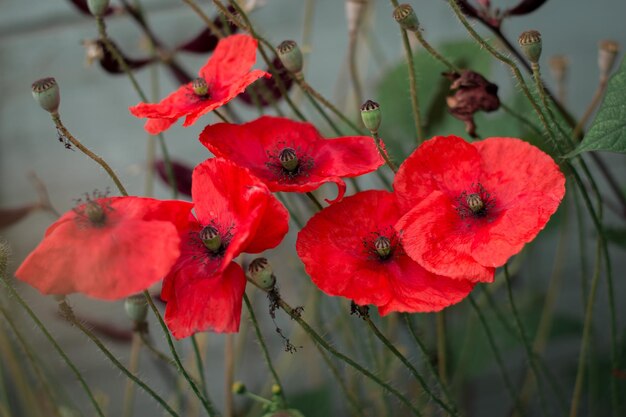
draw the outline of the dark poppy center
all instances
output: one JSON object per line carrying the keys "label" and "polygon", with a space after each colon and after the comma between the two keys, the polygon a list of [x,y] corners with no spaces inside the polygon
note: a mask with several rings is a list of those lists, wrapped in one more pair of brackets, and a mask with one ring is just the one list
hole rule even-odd
{"label": "dark poppy center", "polygon": [[212,252],[216,253],[220,251],[222,247],[222,239],[218,230],[218,229],[212,226],[205,226],[200,232],[200,238],[205,247]]}
{"label": "dark poppy center", "polygon": [[106,219],[106,215],[104,210],[102,206],[95,201],[88,201],[85,205],[84,210],[84,214],[89,220],[92,224],[97,225],[103,225]]}
{"label": "dark poppy center", "polygon": [[199,97],[206,98],[209,94],[208,89],[208,85],[205,79],[200,77],[199,78],[195,78],[192,82],[192,89],[195,95]]}
{"label": "dark poppy center", "polygon": [[374,242],[374,247],[378,255],[382,259],[386,259],[391,253],[391,243],[390,239],[384,236],[379,236]]}
{"label": "dark poppy center", "polygon": [[495,199],[485,189],[481,184],[472,184],[469,191],[463,191],[457,199],[457,203],[456,210],[463,219],[470,216],[477,218],[485,217],[494,206],[495,204]]}
{"label": "dark poppy center", "polygon": [[289,172],[293,172],[297,170],[299,164],[299,160],[297,155],[296,150],[290,147],[286,147],[279,152],[278,158],[282,166],[285,170]]}
{"label": "dark poppy center", "polygon": [[401,253],[402,249],[398,235],[392,227],[388,226],[380,229],[365,236],[362,240],[364,252],[368,259],[379,262],[386,262],[392,259],[397,255]]}

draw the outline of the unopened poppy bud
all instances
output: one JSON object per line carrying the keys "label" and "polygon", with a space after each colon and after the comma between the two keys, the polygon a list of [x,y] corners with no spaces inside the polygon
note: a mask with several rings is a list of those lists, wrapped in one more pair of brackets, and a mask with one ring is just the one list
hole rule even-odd
{"label": "unopened poppy bud", "polygon": [[538,63],[542,50],[542,44],[541,35],[539,31],[533,30],[522,32],[518,40],[521,48],[525,55],[531,63]]}
{"label": "unopened poppy bud", "polygon": [[606,79],[610,74],[616,61],[617,56],[619,52],[619,45],[617,42],[610,40],[604,40],[599,43],[598,60],[598,66],[600,71],[600,75],[601,79]]}
{"label": "unopened poppy bud", "polygon": [[377,133],[381,123],[381,113],[380,106],[378,103],[371,100],[367,100],[360,108],[362,121],[366,128],[373,133]]}
{"label": "unopened poppy bud", "polygon": [[291,172],[295,170],[298,166],[298,161],[299,163],[298,157],[296,152],[293,148],[287,147],[282,150],[278,156],[279,161],[280,161],[284,169]]}
{"label": "unopened poppy bud", "polygon": [[200,97],[202,97],[207,96],[208,92],[208,85],[205,79],[200,77],[199,78],[195,78],[192,82],[192,87],[194,94]]}
{"label": "unopened poppy bud", "polygon": [[135,322],[142,322],[146,319],[148,311],[148,306],[146,298],[143,294],[135,294],[125,299],[124,306],[125,311],[128,317]]}
{"label": "unopened poppy bud", "polygon": [[391,249],[391,242],[387,237],[381,236],[375,240],[374,244],[376,251],[381,258],[385,258],[390,255]]}
{"label": "unopened poppy bud", "polygon": [[401,4],[395,8],[393,12],[393,16],[397,23],[405,30],[415,32],[419,30],[419,22],[417,17],[411,5],[407,4]]}
{"label": "unopened poppy bud", "polygon": [[238,381],[236,382],[234,382],[232,386],[232,392],[236,394],[245,394],[247,390],[245,385],[242,382]]}
{"label": "unopened poppy bud", "polygon": [[252,281],[260,287],[264,289],[270,289],[275,286],[276,279],[273,273],[273,270],[267,259],[262,257],[260,257],[253,260],[250,264],[248,268],[248,275]]}
{"label": "unopened poppy bud", "polygon": [[217,252],[220,248],[222,243],[221,237],[218,230],[212,226],[205,226],[200,233],[200,238],[205,246],[206,247],[213,252]]}
{"label": "unopened poppy bud", "polygon": [[295,41],[291,40],[286,40],[281,43],[277,48],[277,53],[284,67],[291,72],[295,74],[301,73],[303,66],[303,56],[301,51],[299,47]]}
{"label": "unopened poppy bud", "polygon": [[276,384],[273,384],[271,388],[272,394],[277,395],[281,394],[282,391],[280,385]]}
{"label": "unopened poppy bud", "polygon": [[57,113],[60,102],[60,94],[58,85],[55,79],[50,77],[35,81],[32,85],[32,95],[41,107],[45,110],[51,113]]}
{"label": "unopened poppy bud", "polygon": [[93,16],[98,17],[99,17],[103,16],[108,8],[109,4],[109,0],[87,0],[87,3],[89,10]]}

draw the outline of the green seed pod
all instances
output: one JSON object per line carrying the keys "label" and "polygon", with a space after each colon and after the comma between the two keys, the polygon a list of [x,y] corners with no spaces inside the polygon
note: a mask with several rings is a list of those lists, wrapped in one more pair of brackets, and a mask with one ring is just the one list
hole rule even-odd
{"label": "green seed pod", "polygon": [[286,40],[281,43],[277,48],[277,53],[284,67],[289,71],[295,74],[301,73],[303,66],[303,56],[301,51],[299,47],[295,41],[291,40]]}
{"label": "green seed pod", "polygon": [[58,85],[55,79],[50,77],[35,81],[32,85],[32,95],[41,107],[45,110],[51,113],[57,113],[60,102],[60,93]]}
{"label": "green seed pod", "polygon": [[381,113],[380,106],[378,103],[371,100],[367,100],[360,108],[361,116],[363,123],[368,130],[373,133],[377,133],[381,123]]}
{"label": "green seed pod", "polygon": [[374,244],[376,251],[380,257],[384,259],[384,258],[388,257],[391,251],[391,242],[388,238],[383,236],[380,236],[375,240]]}
{"label": "green seed pod", "polygon": [[521,48],[525,55],[531,63],[538,63],[542,50],[542,44],[541,35],[539,31],[533,30],[522,32],[518,40]]}
{"label": "green seed pod", "polygon": [[126,298],[124,304],[124,308],[128,317],[135,322],[142,322],[146,319],[148,311],[148,305],[144,295],[142,294],[136,294]]}
{"label": "green seed pod", "polygon": [[207,248],[213,252],[218,252],[222,244],[222,240],[218,230],[212,226],[205,226],[200,233],[200,237],[206,248]]}
{"label": "green seed pod", "polygon": [[290,172],[295,171],[298,166],[299,160],[295,149],[288,147],[286,147],[279,153],[278,158],[282,165],[284,169]]}
{"label": "green seed pod", "polygon": [[208,95],[208,85],[205,79],[200,77],[199,78],[195,78],[192,82],[192,87],[194,94],[200,97],[204,97]]}
{"label": "green seed pod", "polygon": [[414,10],[411,5],[407,4],[401,4],[395,8],[393,12],[393,17],[402,28],[408,31],[415,32],[419,30],[419,22]]}
{"label": "green seed pod", "polygon": [[267,290],[272,288],[275,284],[276,280],[271,266],[266,258],[260,257],[253,260],[250,264],[248,268],[248,275],[253,282],[263,289]]}
{"label": "green seed pod", "polygon": [[109,0],[87,0],[87,5],[92,15],[96,17],[102,17],[106,11],[109,6]]}

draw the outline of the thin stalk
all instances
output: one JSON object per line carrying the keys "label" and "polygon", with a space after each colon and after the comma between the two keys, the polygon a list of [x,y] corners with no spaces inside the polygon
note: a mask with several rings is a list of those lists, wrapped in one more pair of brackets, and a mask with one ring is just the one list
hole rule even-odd
{"label": "thin stalk", "polygon": [[313,202],[318,210],[321,211],[323,208],[322,204],[319,201],[312,192],[307,192],[306,194],[309,199]]}
{"label": "thin stalk", "polygon": [[354,393],[349,389],[336,366],[318,344],[315,344],[321,356],[335,378],[339,384],[342,391],[344,395],[347,399],[355,415],[363,417],[364,413]]}
{"label": "thin stalk", "polygon": [[[539,385],[540,382],[540,373],[538,369],[536,358],[531,346],[522,322],[513,297],[512,289],[507,264],[505,264],[503,268],[507,290],[508,298],[519,334],[527,356],[527,358],[530,363],[533,374]],[[548,416],[548,409],[547,404],[543,390],[540,387],[539,392],[539,398],[543,414]]]}
{"label": "thin stalk", "polygon": [[219,416],[209,397],[204,397],[198,388],[197,384],[195,383],[186,370],[183,365],[180,357],[174,345],[172,338],[166,325],[151,296],[148,291],[144,291],[143,293],[150,307],[157,319],[166,337],[167,342],[175,362],[177,366],[178,372],[182,374],[184,378],[192,389],[197,397],[199,398],[204,408],[207,412],[209,416]]}
{"label": "thin stalk", "polygon": [[232,388],[234,381],[234,368],[235,364],[234,359],[234,338],[233,334],[227,334],[225,342],[224,360],[225,366],[224,376],[225,390],[225,417],[234,417],[234,395]]}
{"label": "thin stalk", "polygon": [[172,417],[179,417],[179,415],[168,405],[166,401],[153,390],[145,383],[125,367],[106,347],[97,337],[94,333],[82,324],[75,316],[70,306],[64,300],[59,303],[59,307],[64,318],[71,324],[76,327],[86,335],[103,353],[117,368],[161,405]]}
{"label": "thin stalk", "polygon": [[205,397],[208,398],[208,387],[206,379],[202,357],[197,339],[195,334],[191,336],[191,341],[194,353],[195,360],[201,384],[202,391]]}
{"label": "thin stalk", "polygon": [[400,360],[411,373],[419,383],[426,394],[444,409],[453,416],[458,416],[458,411],[456,405],[452,403],[451,404],[447,404],[443,401],[431,391],[428,385],[419,372],[409,361],[380,331],[370,318],[366,316],[364,319],[377,338]]}
{"label": "thin stalk", "polygon": [[499,350],[495,342],[494,336],[487,322],[485,317],[473,295],[469,293],[470,304],[479,318],[479,320],[487,337],[488,341],[497,363],[503,380],[507,389],[508,394],[514,402],[515,409],[521,414],[523,414],[523,409],[518,396],[516,393],[516,389],[509,376]]}
{"label": "thin stalk", "polygon": [[524,116],[516,111],[511,107],[510,107],[504,103],[500,103],[500,107],[507,113],[517,119],[532,130],[538,135],[542,135],[541,130],[533,123]]}
{"label": "thin stalk", "polygon": [[[134,331],[131,344],[131,349],[128,369],[130,373],[135,374],[137,373],[139,361],[139,356],[141,349],[141,337],[138,331]],[[128,379],[126,385],[124,393],[123,408],[122,417],[131,417],[133,414],[134,399],[135,389],[135,385],[131,379]]]}
{"label": "thin stalk", "polygon": [[164,353],[157,349],[152,343],[147,336],[147,334],[142,332],[141,336],[143,344],[154,356],[156,358],[171,366],[177,371],[177,365],[175,361]]}
{"label": "thin stalk", "polygon": [[446,329],[445,312],[442,311],[435,314],[436,329],[437,347],[437,355],[438,371],[439,377],[443,384],[447,384],[448,380],[447,375],[447,363],[446,340]]}
{"label": "thin stalk", "polygon": [[414,32],[415,36],[418,41],[431,56],[443,64],[452,72],[458,72],[458,68],[453,64],[445,58],[438,52],[427,42],[423,36],[422,32],[418,28],[418,30]]}
{"label": "thin stalk", "polygon": [[[357,48],[359,36],[358,36],[363,20],[364,13],[367,3],[363,3],[363,5],[358,9],[358,13],[353,24],[354,26],[350,28],[349,36],[348,53],[349,71],[354,93],[357,111],[360,107],[362,102],[363,96],[362,88],[357,60]],[[349,26],[352,23],[348,22]]]}
{"label": "thin stalk", "polygon": [[0,279],[9,292],[18,302],[53,346],[66,364],[72,371],[91,402],[98,416],[105,417],[103,412],[95,397],[78,369],[75,365],[69,358],[64,351],[37,316],[19,294],[8,281],[5,276],[5,268],[0,265]]}
{"label": "thin stalk", "polygon": [[339,136],[343,135],[341,131],[320,105],[311,94],[305,91],[304,93],[309,100],[315,108],[325,120],[329,125],[334,132]]}
{"label": "thin stalk", "polygon": [[587,306],[583,328],[582,338],[575,384],[572,396],[569,417],[576,417],[578,413],[584,379],[584,373],[587,356],[587,352],[589,344],[589,337],[591,333],[593,310],[595,302],[595,297],[600,276],[601,268],[602,240],[598,238],[596,249],[596,258],[593,276],[591,282],[591,286],[587,302]]}
{"label": "thin stalk", "polygon": [[210,19],[196,3],[192,0],[181,0],[185,3],[196,13],[212,32],[215,35],[220,39],[224,37],[224,35],[220,29],[216,26],[212,19]]}
{"label": "thin stalk", "polygon": [[106,161],[105,161],[85,146],[68,131],[63,124],[58,113],[52,113],[51,116],[59,132],[77,148],[82,152],[101,166],[107,173],[113,181],[120,192],[124,197],[129,195],[116,174]]}
{"label": "thin stalk", "polygon": [[382,140],[379,135],[378,132],[372,132],[372,136],[374,140],[377,149],[380,155],[382,156],[386,163],[389,167],[394,173],[394,174],[397,173],[398,168],[394,162],[390,159],[386,151],[381,147],[380,143]]}
{"label": "thin stalk", "polygon": [[212,112],[221,120],[226,123],[230,123],[230,122],[221,112],[217,110],[213,110]]}
{"label": "thin stalk", "polygon": [[415,70],[415,65],[412,51],[407,32],[404,28],[400,28],[408,71],[410,94],[412,111],[414,120],[417,138],[417,145],[421,144],[425,138],[423,128],[421,122],[421,117],[418,99],[417,82]]}
{"label": "thin stalk", "polygon": [[264,356],[267,365],[273,377],[275,383],[280,389],[280,397],[284,406],[287,404],[286,399],[284,393],[284,389],[277,372],[274,366],[272,361],[266,344],[262,334],[253,309],[249,299],[245,291],[243,298],[255,331],[256,336]]}
{"label": "thin stalk", "polygon": [[582,141],[582,136],[581,134],[584,128],[594,111],[600,103],[605,91],[608,84],[608,78],[605,77],[601,79],[593,96],[591,101],[588,106],[583,115],[579,120],[574,129],[572,135],[575,138],[579,138],[579,136]]}

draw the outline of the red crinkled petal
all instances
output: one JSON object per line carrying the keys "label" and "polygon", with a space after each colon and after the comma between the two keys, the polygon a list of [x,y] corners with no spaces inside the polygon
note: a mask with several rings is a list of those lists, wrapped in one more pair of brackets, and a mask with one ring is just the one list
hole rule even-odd
{"label": "red crinkled petal", "polygon": [[146,103],[140,103],[135,106],[129,108],[130,112],[135,116],[141,118],[170,119],[174,118],[176,119],[188,114],[199,111],[209,103],[211,99],[204,99],[195,95],[190,83],[182,86],[172,93],[156,104]]}
{"label": "red crinkled petal", "polygon": [[289,214],[285,207],[271,194],[262,217],[260,218],[258,227],[251,240],[248,241],[243,251],[249,253],[259,253],[278,246],[288,232],[289,226]]}
{"label": "red crinkled petal", "polygon": [[473,242],[478,239],[475,234],[480,233],[480,229],[464,221],[454,207],[454,201],[447,195],[439,191],[435,191],[402,217],[394,227],[400,234],[406,253],[427,270],[437,274],[457,279],[463,279],[475,282],[493,282],[495,269],[478,263],[471,255]]}
{"label": "red crinkled petal", "polygon": [[473,283],[465,280],[457,280],[436,275],[427,271],[407,256],[400,247],[396,247],[391,259],[380,261],[377,256],[367,251],[364,243],[376,238],[376,233],[393,232],[393,226],[400,216],[393,194],[383,191],[365,191],[349,197],[340,202],[317,213],[299,233],[296,248],[307,272],[318,287],[327,294],[343,296],[353,300],[358,304],[373,304],[379,306],[382,315],[397,311],[415,312],[438,311],[463,299],[473,289]]}
{"label": "red crinkled petal", "polygon": [[462,300],[472,291],[475,284],[467,280],[454,279],[434,274],[429,272],[407,256],[403,255],[394,260],[393,264],[389,265],[388,272],[390,276],[389,282],[394,295],[388,303],[378,308],[381,315],[386,315],[392,312],[432,312],[439,311]]}
{"label": "red crinkled petal", "polygon": [[199,75],[210,83],[211,91],[214,89],[220,90],[227,86],[236,82],[241,78],[247,75],[256,61],[257,41],[249,35],[241,34],[235,34],[222,39],[218,43],[212,55],[205,65],[199,70]]}
{"label": "red crinkled petal", "polygon": [[[268,116],[263,116],[253,121],[240,125],[221,123],[206,127],[200,136],[200,140],[214,155],[228,159],[241,166],[247,167],[258,177],[263,180],[272,191],[301,192],[313,191],[325,182],[335,182],[339,188],[338,197],[331,202],[341,200],[345,191],[345,184],[339,177],[357,176],[374,170],[384,162],[377,152],[372,140],[366,137],[348,137],[333,139],[323,139],[313,125],[284,118]],[[295,149],[297,153],[311,160],[311,166],[304,175],[288,180],[279,177],[267,163],[274,162],[269,155],[275,155],[287,146]]]}
{"label": "red crinkled petal", "polygon": [[241,253],[250,243],[255,242],[253,248],[257,250],[262,246],[258,241],[254,242],[256,237],[257,231],[263,220],[269,220],[264,216],[269,208],[271,215],[277,216],[271,223],[279,229],[269,237],[273,238],[266,248],[278,243],[288,228],[288,219],[284,210],[278,211],[275,202],[275,198],[264,183],[253,175],[246,169],[238,166],[229,161],[219,158],[212,158],[200,164],[194,169],[192,177],[192,194],[195,206],[196,215],[200,223],[208,225],[214,222],[225,228],[233,227],[233,237],[228,246],[224,258],[225,264]]}
{"label": "red crinkled petal", "polygon": [[179,340],[200,331],[210,331],[222,333],[238,332],[241,318],[242,299],[246,282],[245,276],[240,266],[231,261],[223,272],[208,276],[189,274],[183,269],[177,272],[186,276],[174,276],[170,284],[166,287],[164,286],[162,295],[167,301],[165,320],[168,327],[174,336]]}
{"label": "red crinkled petal", "polygon": [[144,130],[148,133],[152,135],[157,135],[162,132],[170,128],[174,124],[178,121],[178,118],[174,118],[166,119],[167,118],[159,119],[152,118],[148,119],[144,126]]}
{"label": "red crinkled petal", "polygon": [[403,211],[409,210],[417,205],[434,191],[441,191],[453,198],[457,197],[473,183],[478,183],[480,168],[480,155],[475,147],[456,136],[437,136],[426,141],[413,152],[401,165],[395,177],[393,185],[399,204]]}
{"label": "red crinkled petal", "polygon": [[495,221],[486,223],[482,227],[482,239],[474,242],[472,246],[472,256],[483,265],[496,267],[504,264],[508,258],[520,251],[524,244],[529,242],[544,228],[552,214],[556,211],[565,193],[565,178],[552,158],[537,148],[519,139],[507,138],[490,138],[473,144],[478,150],[481,156],[482,174],[479,182],[494,196],[497,210],[502,213]]}

